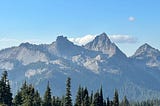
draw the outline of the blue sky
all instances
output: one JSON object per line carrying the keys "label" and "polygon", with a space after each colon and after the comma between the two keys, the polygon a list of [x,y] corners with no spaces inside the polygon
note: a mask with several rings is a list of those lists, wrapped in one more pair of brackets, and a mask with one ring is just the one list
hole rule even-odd
{"label": "blue sky", "polygon": [[136,40],[135,42],[126,42],[125,40],[121,42],[115,42],[121,50],[129,56],[133,54],[138,47],[144,43],[148,43],[155,48],[160,49],[160,12],[159,14],[160,8],[160,0],[1,0],[0,3],[0,49],[12,46],[16,46],[23,42],[27,41],[33,43],[50,43],[54,41],[58,35],[63,35],[69,38],[81,38],[86,35],[95,35],[104,32],[112,37],[117,35],[122,36],[119,38],[123,38],[123,36]]}

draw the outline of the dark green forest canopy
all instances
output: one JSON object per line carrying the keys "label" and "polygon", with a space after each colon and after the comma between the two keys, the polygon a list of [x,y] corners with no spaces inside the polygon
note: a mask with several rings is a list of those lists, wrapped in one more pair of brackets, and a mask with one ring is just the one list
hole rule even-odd
{"label": "dark green forest canopy", "polygon": [[52,94],[52,90],[51,90],[49,82],[48,82],[46,86],[46,90],[44,94],[43,99],[40,95],[38,91],[39,90],[36,90],[32,84],[27,84],[26,80],[22,85],[21,87],[17,92],[13,99],[12,96],[12,95],[7,71],[4,71],[1,77],[0,84],[0,106],[160,106],[160,100],[157,99],[153,100],[149,100],[138,102],[129,102],[126,96],[125,95],[121,102],[120,100],[119,102],[119,97],[118,90],[115,90],[114,96],[111,100],[108,96],[106,100],[104,96],[103,98],[103,90],[102,85],[94,94],[92,91],[90,95],[86,86],[85,88],[80,86],[79,86],[76,97],[75,102],[73,102],[71,92],[71,78],[69,77],[67,78],[66,83],[66,94],[61,97],[57,97],[53,95]]}

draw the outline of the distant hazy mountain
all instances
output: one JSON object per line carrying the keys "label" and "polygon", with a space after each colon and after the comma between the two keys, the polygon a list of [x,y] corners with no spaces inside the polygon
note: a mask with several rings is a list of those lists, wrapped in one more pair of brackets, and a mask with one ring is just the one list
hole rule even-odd
{"label": "distant hazy mountain", "polygon": [[3,70],[7,70],[9,73],[9,79],[11,79],[12,89],[15,93],[21,85],[24,80],[26,80],[31,83],[43,94],[46,87],[46,82],[50,81],[51,86],[53,95],[57,95],[60,96],[64,94],[65,90],[65,80],[69,75],[72,79],[72,89],[73,95],[75,95],[78,85],[87,86],[90,91],[98,89],[102,85],[105,92],[105,96],[113,96],[114,89],[117,88],[122,98],[125,94],[130,100],[140,100],[154,98],[160,98],[160,51],[154,48],[147,44],[142,45],[135,53],[132,57],[128,57],[115,45],[117,44],[112,43],[106,34],[104,33],[99,35],[92,41],[83,46],[76,45],[69,41],[66,37],[60,36],[57,37],[56,41],[51,44],[41,45],[35,45],[27,43],[22,43],[21,46],[8,48],[0,51],[0,74]]}

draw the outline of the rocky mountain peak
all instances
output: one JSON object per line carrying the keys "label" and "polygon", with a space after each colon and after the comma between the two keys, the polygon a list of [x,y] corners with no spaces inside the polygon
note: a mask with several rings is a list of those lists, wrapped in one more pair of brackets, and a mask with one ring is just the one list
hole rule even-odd
{"label": "rocky mountain peak", "polygon": [[145,50],[151,49],[155,49],[148,44],[146,43],[144,44],[139,48]]}
{"label": "rocky mountain peak", "polygon": [[56,42],[55,42],[57,47],[68,47],[73,46],[73,43],[68,40],[67,37],[62,36],[58,36],[56,40]]}
{"label": "rocky mountain peak", "polygon": [[133,57],[142,56],[151,56],[149,57],[156,55],[160,53],[158,50],[150,46],[150,45],[146,43],[144,44],[138,48],[133,56]]}
{"label": "rocky mountain peak", "polygon": [[114,43],[112,43],[106,33],[103,33],[101,34],[97,36],[96,36],[94,40],[88,43],[84,46],[85,48],[90,50],[99,51],[104,52],[102,53],[109,55],[107,56],[111,57],[117,53],[120,53],[120,55],[124,55]]}
{"label": "rocky mountain peak", "polygon": [[24,43],[22,43],[21,42],[20,47],[28,47],[32,45],[33,44],[31,44],[28,42]]}
{"label": "rocky mountain peak", "polygon": [[85,49],[81,47],[73,44],[74,43],[70,41],[66,38],[68,37],[60,36],[58,36],[55,42],[54,42],[50,45],[48,49],[50,53],[52,53],[56,55],[61,56],[67,58],[65,57],[70,57],[74,55],[79,54],[82,49]]}
{"label": "rocky mountain peak", "polygon": [[109,38],[106,33],[103,33],[95,37],[94,42],[95,45],[100,46],[105,46],[111,44],[111,42]]}

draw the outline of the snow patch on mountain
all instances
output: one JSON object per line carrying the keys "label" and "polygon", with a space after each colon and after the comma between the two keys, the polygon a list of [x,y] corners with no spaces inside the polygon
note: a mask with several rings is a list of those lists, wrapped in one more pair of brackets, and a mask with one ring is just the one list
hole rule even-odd
{"label": "snow patch on mountain", "polygon": [[12,70],[14,68],[14,64],[10,62],[6,62],[2,61],[0,63],[0,69],[7,70]]}
{"label": "snow patch on mountain", "polygon": [[120,74],[120,71],[115,69],[111,69],[107,71],[108,73],[115,74]]}
{"label": "snow patch on mountain", "polygon": [[[158,94],[160,90],[158,85],[160,85],[160,54],[159,50],[155,49],[150,46],[146,44],[144,45],[136,51],[135,55],[129,58],[113,43],[110,40],[106,34],[102,33],[103,34],[98,35],[94,40],[88,43],[84,46],[78,46],[69,41],[66,37],[61,36],[57,37],[56,41],[51,44],[41,45],[35,45],[27,43],[24,43],[17,47],[8,48],[0,51],[0,73],[2,69],[11,70],[9,74],[11,79],[13,83],[17,83],[15,87],[15,93],[19,87],[16,86],[26,79],[36,85],[36,87],[40,89],[40,93],[44,92],[45,88],[44,88],[47,81],[51,81],[54,86],[50,87],[55,90],[56,95],[63,95],[65,86],[65,81],[68,76],[73,79],[73,92],[76,92],[77,88],[79,84],[89,87],[90,90],[95,90],[101,84],[105,85],[108,84],[108,85],[104,87],[110,95],[116,87],[119,91],[126,83],[134,83],[128,86],[127,84],[125,91],[126,90],[132,92],[126,97],[136,100],[138,98],[143,99],[144,94],[137,93],[145,91],[141,87],[146,89],[145,93],[149,92],[149,90],[155,91],[153,95]],[[130,91],[130,88],[134,88],[136,85],[141,89],[134,89]],[[147,98],[151,98],[149,95]],[[160,97],[159,95],[155,97]],[[122,92],[120,95],[124,93]]]}
{"label": "snow patch on mountain", "polygon": [[29,78],[34,76],[38,74],[42,74],[45,70],[46,72],[46,69],[30,69],[25,72],[25,77]]}
{"label": "snow patch on mountain", "polygon": [[99,67],[98,63],[96,59],[89,58],[87,59],[86,60],[83,65],[85,65],[83,66],[90,70],[97,74],[99,74]]}
{"label": "snow patch on mountain", "polygon": [[39,52],[41,51],[36,51],[30,50],[26,48],[21,48],[21,49],[17,56],[17,60],[22,61],[22,62],[23,65],[27,65],[31,63],[35,63],[40,61],[41,62],[48,62],[48,60],[44,53]]}

